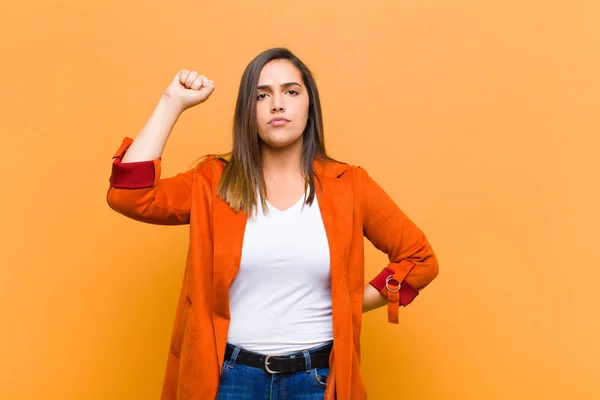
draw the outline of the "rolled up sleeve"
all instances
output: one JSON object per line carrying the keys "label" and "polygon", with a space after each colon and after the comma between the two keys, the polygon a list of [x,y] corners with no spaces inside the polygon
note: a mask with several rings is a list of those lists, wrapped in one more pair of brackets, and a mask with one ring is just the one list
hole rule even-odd
{"label": "rolled up sleeve", "polygon": [[130,218],[144,222],[165,225],[176,225],[189,223],[191,204],[191,195],[193,180],[193,169],[169,178],[161,179],[161,159],[138,162],[122,163],[122,158],[133,141],[131,138],[125,138],[113,157],[113,161],[111,175],[109,180],[110,184],[107,195],[107,202],[112,209]]}
{"label": "rolled up sleeve", "polygon": [[[398,292],[399,305],[405,306],[411,303],[424,288],[435,279],[439,272],[438,260],[432,248],[425,235],[415,224],[394,202],[390,197],[368,174],[364,169],[359,168],[362,173],[362,185],[363,233],[376,248],[388,255],[389,264],[374,278],[369,283],[383,295],[388,297],[387,286],[392,285]],[[389,285],[385,284],[390,279]]]}

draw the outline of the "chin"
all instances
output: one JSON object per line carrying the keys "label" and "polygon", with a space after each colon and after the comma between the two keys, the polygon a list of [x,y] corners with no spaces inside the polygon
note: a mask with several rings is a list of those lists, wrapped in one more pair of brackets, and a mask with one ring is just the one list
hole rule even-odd
{"label": "chin", "polygon": [[281,135],[272,135],[266,139],[261,138],[262,142],[268,147],[280,149],[295,145],[297,142],[302,140],[302,135],[295,136]]}

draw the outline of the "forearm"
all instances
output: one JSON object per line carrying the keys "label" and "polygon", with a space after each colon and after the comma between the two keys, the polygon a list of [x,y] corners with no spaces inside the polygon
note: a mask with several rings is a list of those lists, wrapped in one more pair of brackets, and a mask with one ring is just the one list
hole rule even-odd
{"label": "forearm", "polygon": [[162,96],[156,108],[144,127],[137,136],[122,159],[122,163],[127,163],[154,160],[160,158],[170,134],[181,113],[181,109],[177,107],[175,102]]}
{"label": "forearm", "polygon": [[363,300],[363,305],[362,307],[363,313],[379,308],[387,304],[387,298],[381,295],[374,287],[369,284],[366,284],[364,289]]}

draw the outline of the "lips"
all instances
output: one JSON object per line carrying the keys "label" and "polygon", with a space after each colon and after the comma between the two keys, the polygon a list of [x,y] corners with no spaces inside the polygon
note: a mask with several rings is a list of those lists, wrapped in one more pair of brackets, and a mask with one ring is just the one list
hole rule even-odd
{"label": "lips", "polygon": [[280,117],[275,117],[277,118],[273,118],[269,121],[269,125],[270,124],[285,122],[290,122],[290,120],[286,118]]}
{"label": "lips", "polygon": [[277,117],[272,119],[267,123],[273,126],[282,126],[290,122],[288,119],[281,117]]}

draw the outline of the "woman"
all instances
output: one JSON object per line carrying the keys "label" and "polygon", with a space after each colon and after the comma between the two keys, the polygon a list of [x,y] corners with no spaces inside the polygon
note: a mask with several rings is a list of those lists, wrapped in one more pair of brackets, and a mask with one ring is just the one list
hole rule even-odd
{"label": "woman", "polygon": [[[260,53],[247,67],[242,77],[235,111],[233,151],[225,157],[209,156],[189,171],[170,178],[160,179],[160,157],[172,128],[182,111],[206,101],[215,89],[212,81],[194,72],[180,71],[162,96],[151,118],[134,141],[126,137],[115,155],[107,201],[114,210],[136,220],[158,224],[190,224],[190,244],[182,288],[177,309],[162,396],[166,399],[356,399],[367,398],[359,370],[361,313],[388,304],[388,321],[397,323],[398,307],[407,305],[438,274],[437,260],[425,236],[363,169],[332,160],[325,152],[320,102],[317,88],[309,69],[287,49],[275,48]],[[363,235],[389,256],[390,262],[368,285],[364,284]]]}

